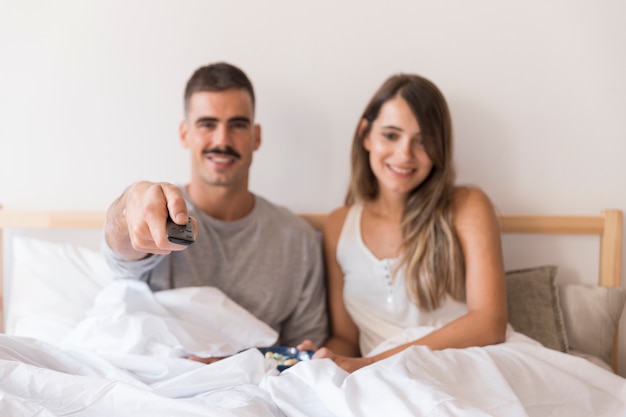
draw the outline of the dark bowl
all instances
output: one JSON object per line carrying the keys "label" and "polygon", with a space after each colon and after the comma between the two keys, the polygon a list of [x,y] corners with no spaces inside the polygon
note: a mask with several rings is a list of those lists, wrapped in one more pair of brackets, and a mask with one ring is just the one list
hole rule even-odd
{"label": "dark bowl", "polygon": [[283,370],[287,369],[295,364],[284,364],[283,362],[287,360],[294,360],[298,362],[303,361],[307,361],[311,359],[314,353],[313,351],[301,351],[294,347],[284,346],[275,346],[271,347],[265,347],[257,348],[264,356],[271,357],[277,361],[277,369],[282,372]]}

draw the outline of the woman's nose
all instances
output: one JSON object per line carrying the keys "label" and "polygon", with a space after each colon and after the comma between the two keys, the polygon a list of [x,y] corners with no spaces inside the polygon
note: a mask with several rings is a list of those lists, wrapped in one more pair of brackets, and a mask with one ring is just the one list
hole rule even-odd
{"label": "woman's nose", "polygon": [[398,141],[397,146],[396,152],[401,156],[406,159],[410,159],[413,153],[413,141],[409,138],[403,138],[402,140]]}

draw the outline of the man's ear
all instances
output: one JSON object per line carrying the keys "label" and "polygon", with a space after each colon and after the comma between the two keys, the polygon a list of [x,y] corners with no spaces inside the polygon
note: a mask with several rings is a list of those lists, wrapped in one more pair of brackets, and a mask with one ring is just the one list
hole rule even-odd
{"label": "man's ear", "polygon": [[359,122],[359,125],[357,129],[357,133],[359,137],[363,138],[363,146],[365,150],[369,152],[370,150],[370,143],[369,134],[368,130],[370,125],[368,121],[364,118]]}
{"label": "man's ear", "polygon": [[254,127],[254,144],[253,148],[255,151],[258,150],[262,142],[261,127],[259,124],[255,124]]}
{"label": "man's ear", "polygon": [[180,122],[179,129],[179,137],[181,144],[184,148],[189,148],[189,143],[187,137],[188,129],[187,124],[185,120],[184,120]]}

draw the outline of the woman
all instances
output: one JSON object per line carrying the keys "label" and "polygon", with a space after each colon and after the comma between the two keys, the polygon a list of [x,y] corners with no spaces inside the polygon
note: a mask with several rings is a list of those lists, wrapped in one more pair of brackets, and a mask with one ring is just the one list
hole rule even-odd
{"label": "woman", "polygon": [[[351,160],[351,179],[345,205],[329,215],[323,231],[328,282],[331,335],[325,346],[316,352],[315,358],[331,358],[342,368],[350,372],[393,355],[413,345],[424,345],[434,350],[496,344],[504,341],[507,324],[505,280],[497,218],[489,198],[479,188],[455,186],[452,156],[452,129],[449,111],[443,95],[431,81],[417,75],[400,74],[391,77],[381,86],[365,109],[354,135]],[[394,337],[405,329],[418,326],[432,330],[389,348],[373,350],[377,345]]]}

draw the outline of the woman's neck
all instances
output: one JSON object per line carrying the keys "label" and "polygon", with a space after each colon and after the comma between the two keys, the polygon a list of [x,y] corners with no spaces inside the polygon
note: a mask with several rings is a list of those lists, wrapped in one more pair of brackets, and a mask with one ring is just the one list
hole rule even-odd
{"label": "woman's neck", "polygon": [[402,218],[406,204],[406,200],[405,196],[393,195],[386,195],[381,193],[377,198],[366,203],[368,210],[377,217],[393,220],[400,222]]}

